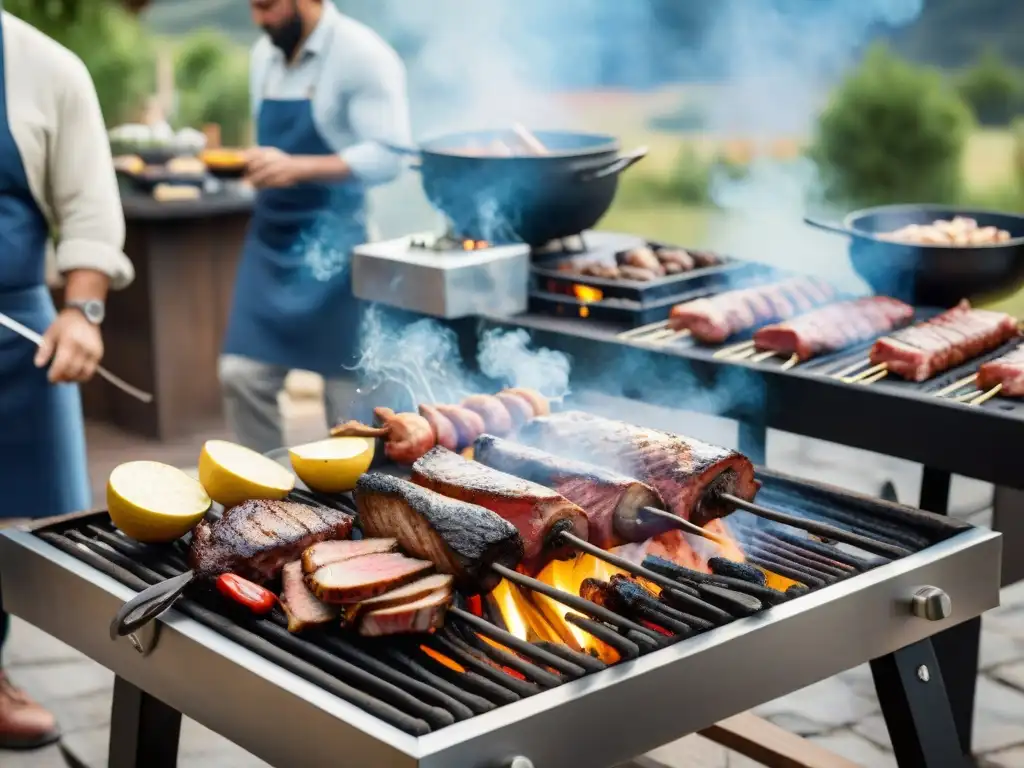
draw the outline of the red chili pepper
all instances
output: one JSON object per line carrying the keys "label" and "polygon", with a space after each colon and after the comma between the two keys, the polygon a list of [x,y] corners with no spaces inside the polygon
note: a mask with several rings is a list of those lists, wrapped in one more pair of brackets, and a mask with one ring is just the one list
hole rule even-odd
{"label": "red chili pepper", "polygon": [[467,607],[471,613],[479,617],[483,617],[482,603],[481,598],[475,595],[467,598]]}
{"label": "red chili pepper", "polygon": [[219,576],[216,582],[218,590],[226,597],[242,605],[257,614],[265,614],[272,610],[278,598],[270,591],[259,585],[231,573],[224,573]]}

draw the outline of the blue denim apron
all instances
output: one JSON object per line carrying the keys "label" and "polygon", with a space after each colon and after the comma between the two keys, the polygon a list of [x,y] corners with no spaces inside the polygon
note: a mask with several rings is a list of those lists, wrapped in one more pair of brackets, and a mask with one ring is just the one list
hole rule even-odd
{"label": "blue denim apron", "polygon": [[[337,183],[303,183],[290,188],[259,190],[237,275],[224,352],[275,365],[312,371],[327,376],[340,376],[356,361],[361,304],[351,295],[350,258],[352,247],[366,241],[365,192],[356,181]],[[260,146],[273,147],[291,155],[329,155],[335,152],[319,133],[315,123],[311,93],[307,99],[263,99],[257,120],[257,139]]]}
{"label": "blue denim apron", "polygon": [[[89,509],[90,505],[90,486],[87,468],[83,419],[78,386],[71,384],[50,385],[46,370],[34,367],[35,345],[0,326],[0,487],[5,488],[0,504],[0,517],[42,517]],[[31,194],[22,160],[9,126],[4,66],[3,26],[0,22],[0,310],[42,334],[57,316],[45,280],[45,257],[50,228]]]}

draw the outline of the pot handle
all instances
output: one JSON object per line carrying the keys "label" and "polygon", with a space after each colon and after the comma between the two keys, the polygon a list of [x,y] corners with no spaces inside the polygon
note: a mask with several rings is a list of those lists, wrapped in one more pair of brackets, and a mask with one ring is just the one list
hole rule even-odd
{"label": "pot handle", "polygon": [[854,232],[841,224],[834,223],[821,220],[811,217],[805,216],[803,220],[809,226],[823,230],[834,234],[838,234],[846,236],[853,236]]}
{"label": "pot handle", "polygon": [[596,167],[592,165],[575,171],[577,180],[585,183],[620,174],[648,155],[649,149],[645,146],[626,154],[619,155],[610,161],[604,162]]}

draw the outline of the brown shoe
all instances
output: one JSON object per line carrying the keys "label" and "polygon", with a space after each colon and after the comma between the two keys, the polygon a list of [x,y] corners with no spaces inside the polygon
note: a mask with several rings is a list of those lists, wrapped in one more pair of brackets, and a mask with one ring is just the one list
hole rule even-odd
{"label": "brown shoe", "polygon": [[4,673],[0,670],[0,750],[32,750],[54,743],[60,739],[60,732],[54,716],[20,689],[14,686]]}

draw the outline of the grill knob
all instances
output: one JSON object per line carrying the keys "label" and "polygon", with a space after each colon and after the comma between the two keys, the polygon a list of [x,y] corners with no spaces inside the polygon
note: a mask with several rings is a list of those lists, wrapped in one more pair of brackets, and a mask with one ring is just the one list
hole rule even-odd
{"label": "grill knob", "polygon": [[912,597],[911,610],[915,616],[931,621],[939,621],[950,617],[952,613],[952,604],[949,595],[939,588],[932,586],[926,586],[917,590]]}

